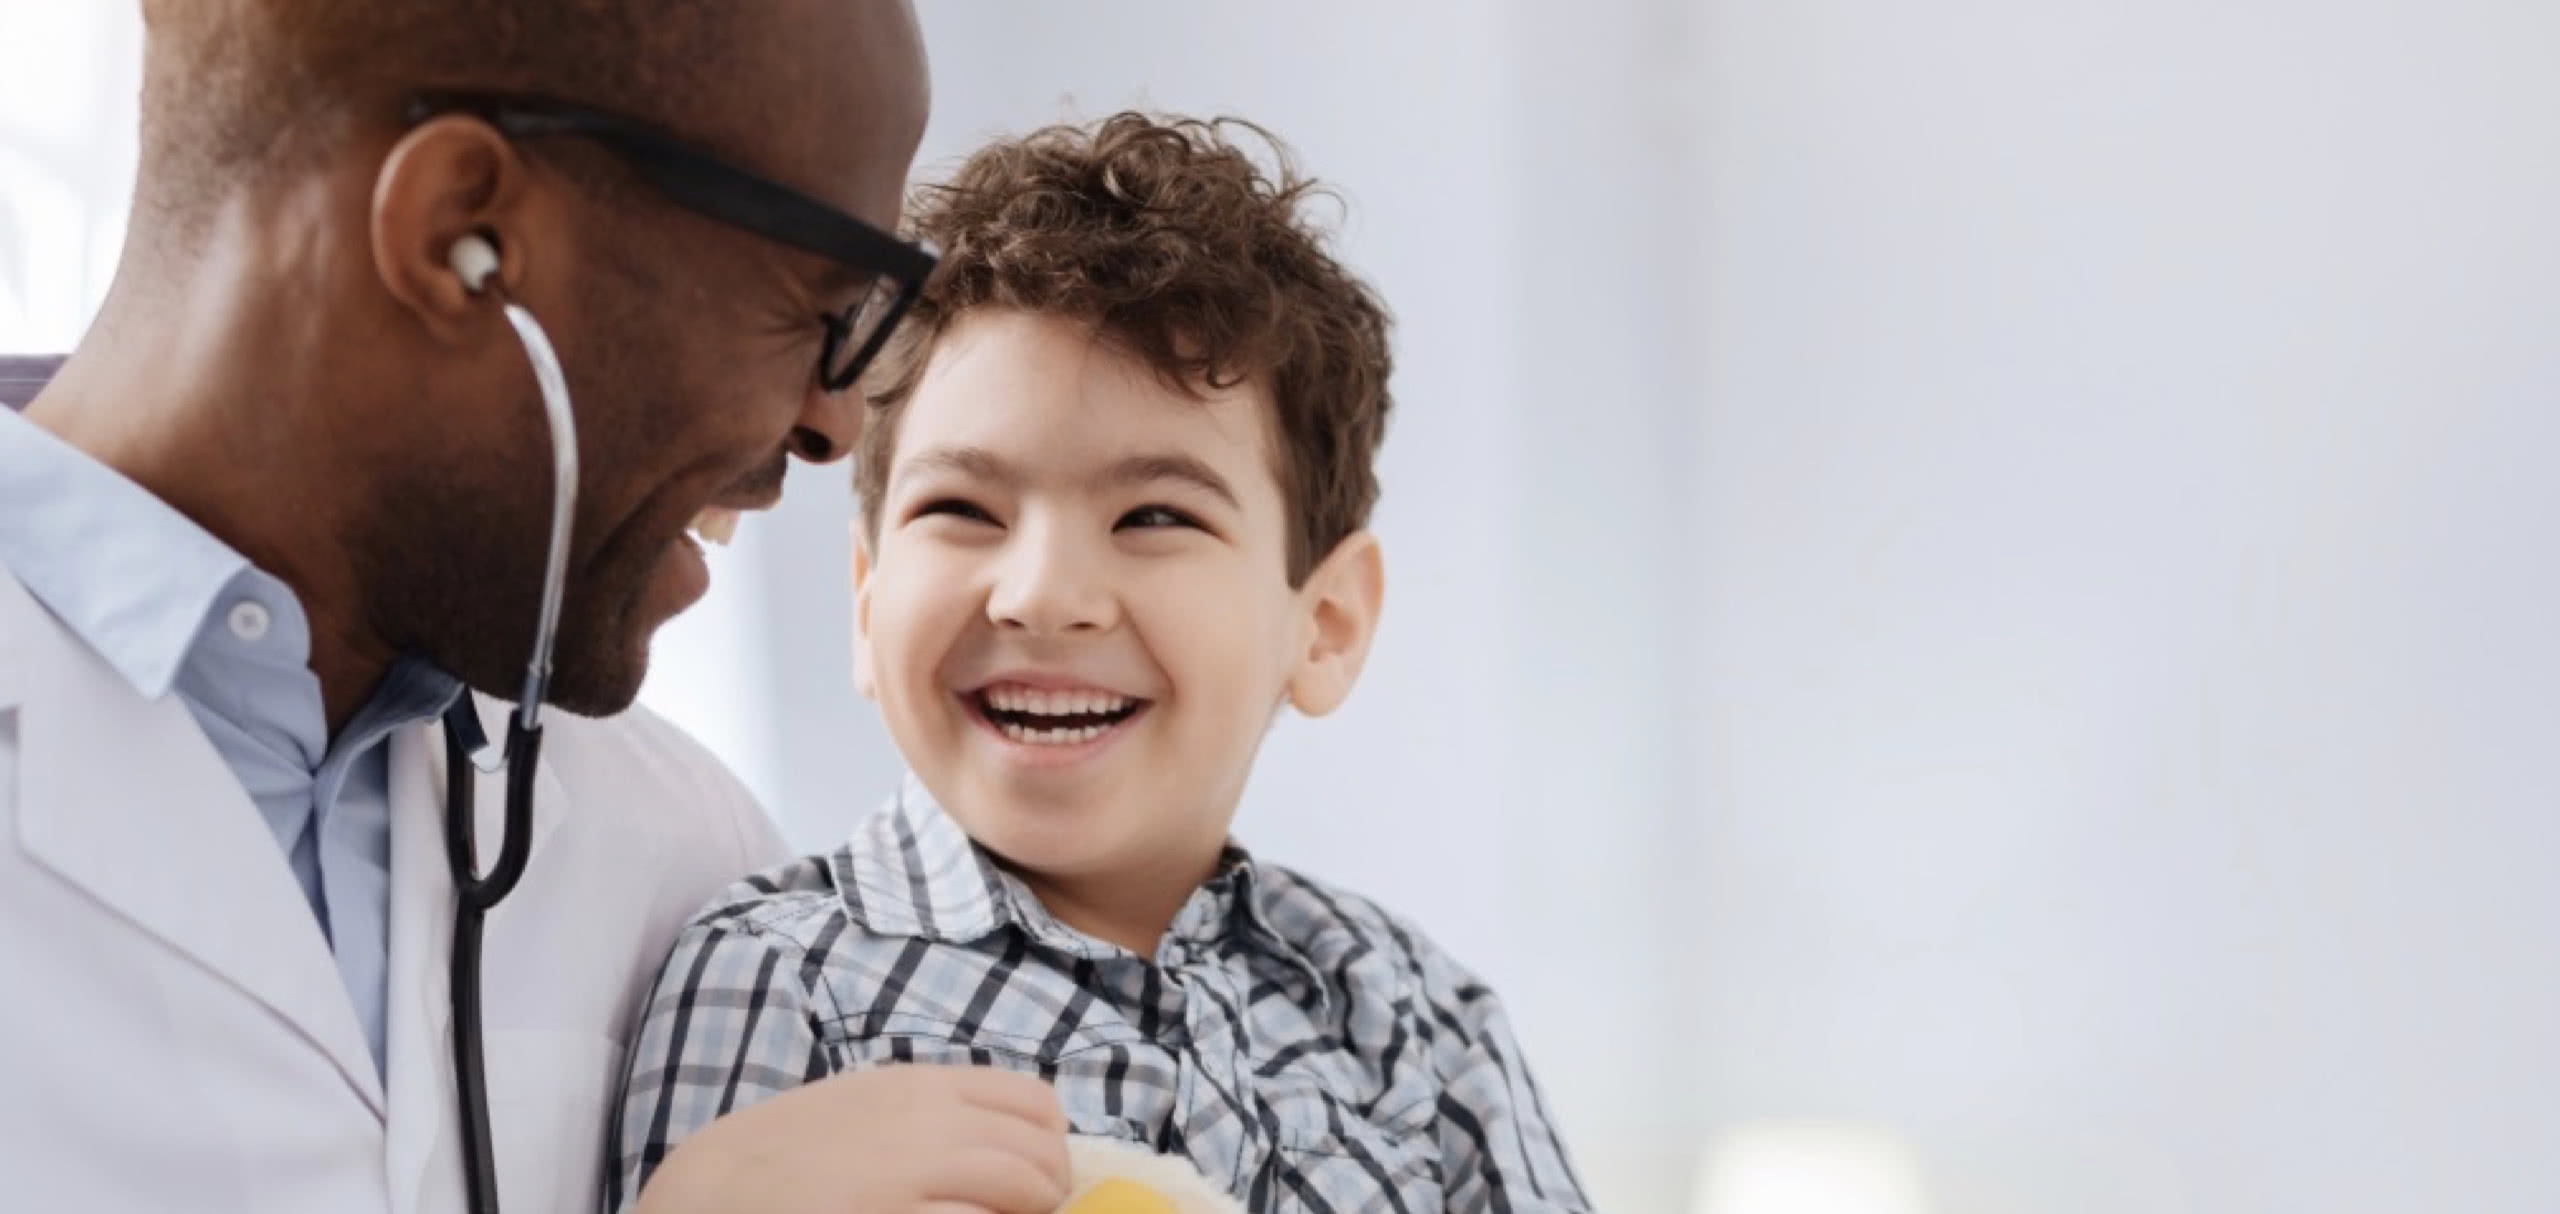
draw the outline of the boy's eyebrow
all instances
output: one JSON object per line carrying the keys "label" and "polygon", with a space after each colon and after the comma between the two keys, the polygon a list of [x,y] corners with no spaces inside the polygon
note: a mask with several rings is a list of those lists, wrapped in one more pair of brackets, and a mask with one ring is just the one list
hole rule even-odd
{"label": "boy's eyebrow", "polygon": [[1158,453],[1132,456],[1115,463],[1101,480],[1117,486],[1136,486],[1163,480],[1187,482],[1224,500],[1230,508],[1241,508],[1235,494],[1225,479],[1203,461],[1182,453]]}
{"label": "boy's eyebrow", "polygon": [[[1216,496],[1233,508],[1242,509],[1238,497],[1227,480],[1206,463],[1179,451],[1132,455],[1116,462],[1093,479],[1095,484],[1126,488],[1167,480],[1185,482]],[[1023,479],[1019,469],[996,453],[978,446],[949,446],[926,449],[899,461],[891,477],[892,484],[926,472],[948,472],[1007,487],[1018,486]]]}
{"label": "boy's eyebrow", "polygon": [[933,447],[899,461],[891,477],[892,484],[916,474],[937,471],[955,472],[975,480],[990,481],[1009,486],[1018,483],[1020,478],[1016,470],[1002,458],[984,448],[971,446]]}

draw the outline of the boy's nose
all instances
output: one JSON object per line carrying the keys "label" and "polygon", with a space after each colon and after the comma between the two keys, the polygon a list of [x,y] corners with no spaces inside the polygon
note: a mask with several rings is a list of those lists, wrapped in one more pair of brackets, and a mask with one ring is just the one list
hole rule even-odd
{"label": "boy's nose", "polygon": [[1098,572],[1101,554],[1081,554],[1064,550],[1065,544],[1041,542],[1035,528],[1003,564],[988,600],[989,619],[1001,628],[1040,634],[1067,634],[1106,631],[1118,622],[1118,601]]}

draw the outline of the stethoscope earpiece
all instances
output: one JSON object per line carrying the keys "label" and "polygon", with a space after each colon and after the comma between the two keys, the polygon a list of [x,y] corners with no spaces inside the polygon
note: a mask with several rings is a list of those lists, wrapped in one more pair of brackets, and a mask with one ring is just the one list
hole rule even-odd
{"label": "stethoscope earpiece", "polygon": [[499,269],[499,258],[492,238],[482,233],[473,233],[456,240],[449,253],[448,263],[462,282],[466,290],[475,295],[480,294]]}

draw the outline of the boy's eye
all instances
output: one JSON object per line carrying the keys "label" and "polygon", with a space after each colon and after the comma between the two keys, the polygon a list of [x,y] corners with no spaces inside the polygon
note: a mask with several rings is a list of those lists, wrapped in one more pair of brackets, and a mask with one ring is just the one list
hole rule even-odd
{"label": "boy's eye", "polygon": [[919,519],[934,515],[949,515],[968,520],[992,524],[996,522],[992,514],[973,502],[956,498],[945,498],[928,501],[913,512],[913,517]]}
{"label": "boy's eye", "polygon": [[1148,529],[1178,527],[1206,530],[1205,526],[1192,516],[1169,506],[1151,505],[1135,509],[1122,516],[1115,529],[1136,528]]}

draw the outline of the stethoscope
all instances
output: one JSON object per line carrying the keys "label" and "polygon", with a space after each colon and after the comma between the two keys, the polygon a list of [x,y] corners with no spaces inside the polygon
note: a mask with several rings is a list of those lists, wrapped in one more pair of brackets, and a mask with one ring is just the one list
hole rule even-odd
{"label": "stethoscope", "polygon": [[[553,455],[553,507],[538,619],[521,696],[510,718],[503,750],[489,744],[467,689],[444,715],[446,766],[446,843],[457,895],[451,955],[451,993],[454,1058],[469,1209],[475,1214],[497,1214],[499,1208],[482,1040],[481,961],[483,930],[488,912],[510,893],[524,873],[532,841],[533,789],[541,742],[541,710],[547,692],[578,480],[578,454],[570,398],[557,356],[542,327],[522,305],[503,299],[503,311],[523,345],[541,391]],[[465,763],[480,772],[506,771],[504,818],[497,860],[485,874],[479,871],[475,835],[474,776]],[[455,243],[451,263],[467,289],[477,295],[492,281],[499,264],[495,248],[484,236],[468,235]]]}

